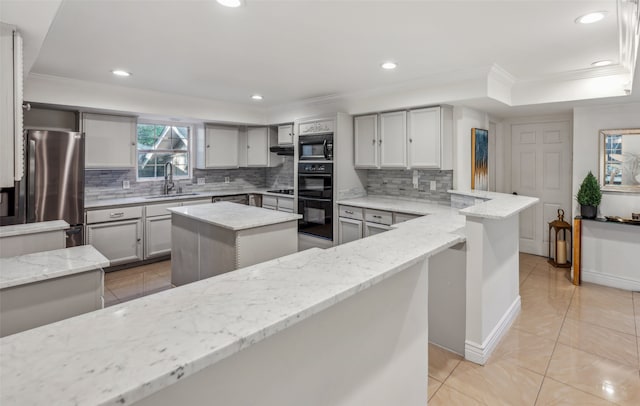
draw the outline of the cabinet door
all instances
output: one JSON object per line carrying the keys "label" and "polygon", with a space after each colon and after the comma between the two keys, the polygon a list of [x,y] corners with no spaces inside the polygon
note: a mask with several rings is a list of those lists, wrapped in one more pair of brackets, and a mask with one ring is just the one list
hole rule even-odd
{"label": "cabinet door", "polygon": [[339,238],[339,244],[343,244],[363,238],[363,223],[361,220],[357,220],[346,218],[340,217],[339,220],[338,232]]}
{"label": "cabinet door", "polygon": [[239,135],[239,131],[238,127],[207,126],[205,136],[205,166],[208,168],[237,168],[239,165],[238,157]]}
{"label": "cabinet door", "polygon": [[145,231],[145,259],[165,255],[171,254],[171,215],[162,216],[146,218]]}
{"label": "cabinet door", "polygon": [[247,132],[247,166],[260,167],[264,167],[268,165],[269,143],[268,127],[259,127],[257,128],[249,128]]}
{"label": "cabinet door", "polygon": [[130,220],[86,225],[86,232],[87,244],[92,245],[106,257],[110,260],[110,266],[143,260],[142,251],[142,219]]}
{"label": "cabinet door", "polygon": [[292,144],[293,142],[293,127],[292,123],[287,125],[282,125],[278,126],[278,144]]}
{"label": "cabinet door", "polygon": [[412,168],[439,168],[441,164],[441,138],[440,115],[440,108],[437,107],[410,111],[408,121],[408,130],[409,134],[408,139],[409,165]]}
{"label": "cabinet door", "polygon": [[137,122],[136,117],[120,116],[115,116],[85,113],[83,117],[83,130],[85,133],[85,166],[88,168],[131,168],[135,166],[136,141],[136,126]]}
{"label": "cabinet door", "polygon": [[406,168],[407,164],[406,153],[406,111],[385,113],[380,115],[380,133],[379,137],[380,157],[380,168]]}
{"label": "cabinet door", "polygon": [[365,225],[364,236],[367,237],[382,233],[391,229],[391,227],[386,225],[374,223],[366,222]]}
{"label": "cabinet door", "polygon": [[356,168],[378,168],[378,140],[378,116],[375,114],[366,116],[354,117],[354,164]]}

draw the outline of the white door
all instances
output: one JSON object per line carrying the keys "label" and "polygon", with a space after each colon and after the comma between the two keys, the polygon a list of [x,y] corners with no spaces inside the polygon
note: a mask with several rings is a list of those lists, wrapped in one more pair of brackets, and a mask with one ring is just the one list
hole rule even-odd
{"label": "white door", "polygon": [[378,168],[378,117],[375,113],[374,115],[362,116],[354,118],[354,135],[355,151],[354,162],[356,168]]}
{"label": "white door", "polygon": [[440,107],[424,109],[414,110],[409,112],[408,129],[409,134],[408,138],[409,166],[412,168],[439,168],[441,164],[440,154],[441,150]]}
{"label": "white door", "polygon": [[407,168],[406,145],[407,138],[406,125],[406,111],[386,113],[380,114],[380,132],[379,137],[380,159],[380,168]]}
{"label": "white door", "polygon": [[571,184],[571,172],[572,164],[570,123],[566,121],[543,123],[519,124],[512,125],[512,191],[521,195],[539,197],[540,203],[520,213],[520,251],[533,254],[546,256],[548,252],[548,223],[556,219],[558,209],[565,210],[565,221],[570,223],[572,195]]}
{"label": "white door", "polygon": [[357,240],[362,238],[363,226],[363,222],[360,220],[351,219],[340,217],[339,220],[339,244],[342,244]]}

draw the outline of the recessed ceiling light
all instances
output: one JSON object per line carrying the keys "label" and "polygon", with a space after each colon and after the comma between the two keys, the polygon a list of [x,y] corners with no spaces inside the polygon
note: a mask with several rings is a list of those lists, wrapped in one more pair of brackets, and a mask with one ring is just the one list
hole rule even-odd
{"label": "recessed ceiling light", "polygon": [[610,60],[600,60],[602,61],[597,61],[592,63],[591,65],[597,67],[607,66],[612,64],[613,62]]}
{"label": "recessed ceiling light", "polygon": [[396,68],[397,66],[398,65],[394,62],[388,61],[390,62],[384,62],[381,66],[383,69],[388,70],[392,70]]}
{"label": "recessed ceiling light", "polygon": [[606,12],[604,11],[600,11],[596,12],[593,12],[579,17],[574,21],[577,23],[585,24],[589,24],[594,23],[601,20],[605,17]]}
{"label": "recessed ceiling light", "polygon": [[115,69],[117,70],[112,70],[112,73],[117,76],[126,77],[131,76],[131,73],[123,70],[121,70]]}
{"label": "recessed ceiling light", "polygon": [[255,94],[250,97],[254,100],[263,100],[263,96],[262,96],[258,94]]}
{"label": "recessed ceiling light", "polygon": [[240,7],[242,4],[242,0],[217,0],[218,3],[224,6],[233,8]]}

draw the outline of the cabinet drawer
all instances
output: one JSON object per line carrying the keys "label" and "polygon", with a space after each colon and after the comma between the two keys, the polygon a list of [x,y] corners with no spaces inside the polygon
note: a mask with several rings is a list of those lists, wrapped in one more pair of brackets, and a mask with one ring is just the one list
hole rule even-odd
{"label": "cabinet drawer", "polygon": [[362,220],[363,218],[363,209],[361,208],[349,206],[341,206],[343,205],[339,206],[339,217],[349,218],[358,220]]}
{"label": "cabinet drawer", "polygon": [[365,218],[367,222],[389,225],[393,224],[392,223],[392,213],[390,212],[377,210],[367,209],[365,214]]}
{"label": "cabinet drawer", "polygon": [[278,209],[282,211],[293,211],[294,204],[293,203],[293,198],[287,198],[279,197],[278,200]]}
{"label": "cabinet drawer", "polygon": [[272,209],[276,209],[277,207],[278,202],[278,198],[274,196],[264,195],[262,201],[262,207]]}
{"label": "cabinet drawer", "polygon": [[182,206],[186,206],[197,205],[203,204],[212,203],[212,199],[210,198],[206,199],[202,199],[185,201],[182,204]]}
{"label": "cabinet drawer", "polygon": [[394,215],[394,219],[393,224],[396,224],[411,220],[422,216],[412,214],[395,212]]}
{"label": "cabinet drawer", "polygon": [[87,211],[87,224],[97,223],[109,221],[140,218],[142,217],[142,206],[137,206],[135,207],[131,207],[117,208],[98,210]]}
{"label": "cabinet drawer", "polygon": [[182,206],[179,202],[171,202],[173,203],[168,203],[149,205],[145,206],[146,214],[147,217],[152,217],[171,214],[167,209],[169,208]]}

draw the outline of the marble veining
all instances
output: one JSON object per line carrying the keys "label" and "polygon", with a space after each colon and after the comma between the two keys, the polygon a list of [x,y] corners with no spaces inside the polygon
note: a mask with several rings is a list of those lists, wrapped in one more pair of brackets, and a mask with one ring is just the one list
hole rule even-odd
{"label": "marble veining", "polygon": [[427,202],[422,199],[415,199],[370,195],[363,197],[339,200],[336,204],[390,211],[419,215],[438,214],[457,214],[458,209],[453,209],[448,205],[444,205]]}
{"label": "marble veining", "polygon": [[0,339],[0,404],[49,405],[54,398],[57,405],[113,405],[130,404],[323,310],[433,255],[465,240],[463,236],[424,226],[415,219],[394,230],[325,250],[312,249],[187,285]]}
{"label": "marble veining", "polygon": [[91,245],[85,245],[76,247],[41,252],[6,258],[0,258],[0,289],[26,284],[98,269],[109,266],[110,261]]}
{"label": "marble veining", "polygon": [[50,221],[4,226],[0,227],[0,238],[14,236],[33,234],[68,229],[70,224],[63,220],[53,220],[55,221]]}
{"label": "marble veining", "polygon": [[296,221],[303,216],[296,214],[283,212],[228,202],[218,202],[206,204],[172,208],[166,209],[174,215],[179,215],[203,222],[235,231],[291,221]]}
{"label": "marble veining", "polygon": [[515,195],[490,192],[483,192],[484,195],[479,195],[475,196],[490,199],[481,203],[459,210],[459,213],[466,216],[493,219],[503,219],[517,214],[523,210],[536,204],[540,199],[533,197]]}

